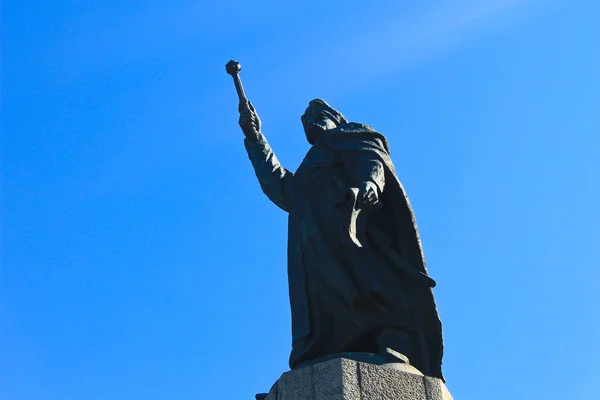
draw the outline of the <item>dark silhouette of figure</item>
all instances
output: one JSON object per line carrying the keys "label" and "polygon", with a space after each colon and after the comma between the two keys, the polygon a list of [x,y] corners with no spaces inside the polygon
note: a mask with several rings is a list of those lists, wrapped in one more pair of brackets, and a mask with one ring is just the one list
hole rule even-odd
{"label": "dark silhouette of figure", "polygon": [[324,356],[349,352],[374,353],[408,362],[426,375],[442,378],[441,363],[443,350],[441,326],[432,291],[435,282],[428,277],[416,224],[407,196],[394,170],[386,138],[367,125],[348,122],[342,114],[320,99],[312,100],[301,119],[307,139],[312,146],[295,174],[281,166],[261,130],[260,120],[252,104],[244,99],[240,104],[240,125],[245,135],[245,146],[262,189],[272,202],[289,214],[288,243],[288,271],[293,337],[290,367],[296,368]]}

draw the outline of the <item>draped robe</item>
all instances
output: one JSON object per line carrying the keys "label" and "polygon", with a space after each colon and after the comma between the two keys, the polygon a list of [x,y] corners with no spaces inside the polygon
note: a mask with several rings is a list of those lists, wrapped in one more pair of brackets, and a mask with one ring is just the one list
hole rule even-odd
{"label": "draped robe", "polygon": [[359,245],[349,239],[349,212],[345,198],[348,189],[366,181],[374,182],[378,190],[381,207],[371,213],[367,221],[387,238],[394,251],[419,273],[428,274],[412,209],[404,190],[396,175],[385,137],[364,124],[348,123],[327,131],[312,147],[295,173],[282,167],[262,133],[257,140],[245,139],[245,146],[262,189],[271,201],[289,214],[288,229],[288,276],[292,321],[292,351],[290,357],[290,367],[295,368],[306,362],[322,356],[351,351],[377,353],[374,337],[386,327],[408,332],[414,345],[410,363],[427,375],[442,378],[441,363],[443,350],[441,326],[431,287],[417,281],[385,256],[376,240],[369,235],[366,242]]}

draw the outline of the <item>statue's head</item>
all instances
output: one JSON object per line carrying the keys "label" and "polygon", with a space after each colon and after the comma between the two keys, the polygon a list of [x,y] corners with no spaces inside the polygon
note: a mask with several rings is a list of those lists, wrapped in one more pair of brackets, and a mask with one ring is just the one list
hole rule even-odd
{"label": "statue's head", "polygon": [[305,112],[301,118],[303,126],[307,139],[310,144],[314,144],[321,136],[324,131],[331,129],[348,122],[343,115],[332,107],[322,99],[315,99],[309,102],[309,105]]}

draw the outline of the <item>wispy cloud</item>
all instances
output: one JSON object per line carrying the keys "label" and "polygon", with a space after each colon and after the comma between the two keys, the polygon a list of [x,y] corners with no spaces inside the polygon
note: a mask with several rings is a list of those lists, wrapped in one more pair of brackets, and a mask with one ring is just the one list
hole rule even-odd
{"label": "wispy cloud", "polygon": [[494,1],[459,1],[426,10],[420,14],[409,18],[390,20],[380,28],[367,33],[346,44],[343,51],[349,54],[363,52],[365,61],[364,65],[372,67],[374,71],[390,72],[401,68],[421,59],[425,58],[475,36],[478,31],[472,28],[480,27],[482,22],[498,16],[511,7],[527,0],[496,0]]}
{"label": "wispy cloud", "polygon": [[337,46],[333,53],[327,56],[327,67],[323,68],[323,58],[306,58],[295,66],[294,72],[288,71],[289,75],[300,74],[312,74],[302,88],[298,86],[293,89],[313,90],[322,85],[333,85],[347,88],[361,86],[377,80],[388,78],[393,74],[412,67],[420,62],[453,48],[463,42],[477,38],[489,24],[496,23],[509,15],[508,11],[531,0],[470,0],[445,2],[412,15],[398,16],[396,12],[376,24],[374,29],[357,29],[360,33]]}

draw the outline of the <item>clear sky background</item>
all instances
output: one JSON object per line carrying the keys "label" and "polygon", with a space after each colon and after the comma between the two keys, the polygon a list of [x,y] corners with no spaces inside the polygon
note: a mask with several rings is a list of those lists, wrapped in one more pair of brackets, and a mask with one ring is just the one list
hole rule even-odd
{"label": "clear sky background", "polygon": [[443,323],[446,345],[444,370],[455,399],[599,399],[600,307],[600,3],[594,0],[300,1],[145,1],[5,0],[2,11],[2,263],[0,273],[0,399],[13,400],[253,399],[254,393],[267,391],[287,368],[291,337],[286,275],[286,215],[263,196],[246,155],[237,121],[237,97],[224,65],[231,57],[242,62],[244,87],[262,119],[264,131],[283,165],[294,171],[308,149],[299,119],[310,98],[323,97],[352,121],[367,123],[388,137],[397,170],[415,209]]}

